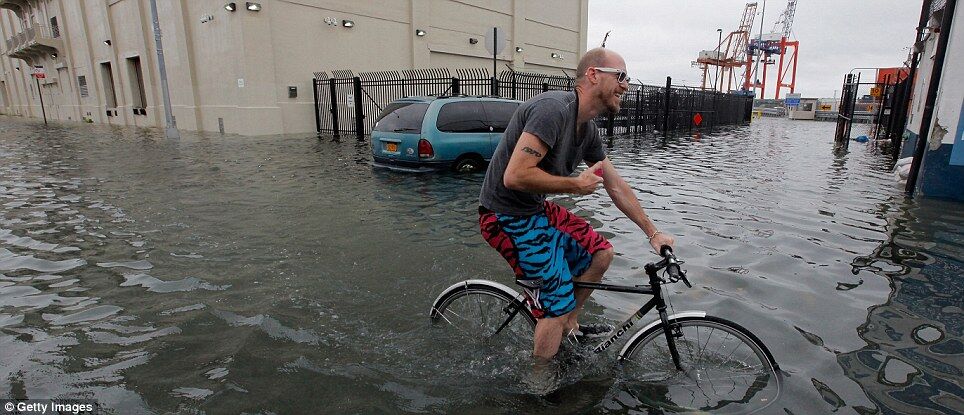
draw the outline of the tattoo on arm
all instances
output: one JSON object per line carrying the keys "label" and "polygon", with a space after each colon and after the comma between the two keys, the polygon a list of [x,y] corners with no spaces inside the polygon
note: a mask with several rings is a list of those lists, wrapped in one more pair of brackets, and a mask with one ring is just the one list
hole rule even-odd
{"label": "tattoo on arm", "polygon": [[542,157],[542,154],[539,152],[527,146],[523,148],[522,151],[530,154],[537,157]]}

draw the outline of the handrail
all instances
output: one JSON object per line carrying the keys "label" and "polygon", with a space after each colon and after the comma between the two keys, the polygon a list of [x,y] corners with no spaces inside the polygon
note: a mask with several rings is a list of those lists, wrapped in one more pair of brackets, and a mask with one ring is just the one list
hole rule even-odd
{"label": "handrail", "polygon": [[43,38],[54,39],[50,26],[34,22],[31,26],[18,33],[11,36],[10,38],[6,39],[6,43],[8,52],[27,46],[28,42],[35,41],[38,37]]}

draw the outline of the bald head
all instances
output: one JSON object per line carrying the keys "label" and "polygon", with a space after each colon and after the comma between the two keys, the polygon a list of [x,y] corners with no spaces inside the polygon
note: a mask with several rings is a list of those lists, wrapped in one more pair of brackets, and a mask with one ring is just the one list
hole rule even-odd
{"label": "bald head", "polygon": [[590,67],[616,67],[625,66],[623,59],[619,54],[611,50],[599,47],[592,49],[586,52],[577,65],[577,80],[583,78]]}

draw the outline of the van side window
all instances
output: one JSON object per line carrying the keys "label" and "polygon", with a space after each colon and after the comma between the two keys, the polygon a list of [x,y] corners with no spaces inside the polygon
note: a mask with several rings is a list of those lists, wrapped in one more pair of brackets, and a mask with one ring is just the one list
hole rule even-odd
{"label": "van side window", "polygon": [[437,127],[440,132],[461,133],[469,133],[490,132],[489,127],[484,120],[484,112],[480,102],[470,101],[463,102],[455,102],[444,104],[441,108],[437,120]]}
{"label": "van side window", "polygon": [[510,102],[500,102],[491,101],[482,103],[485,110],[488,125],[492,127],[493,131],[491,132],[499,133],[503,133],[520,103]]}

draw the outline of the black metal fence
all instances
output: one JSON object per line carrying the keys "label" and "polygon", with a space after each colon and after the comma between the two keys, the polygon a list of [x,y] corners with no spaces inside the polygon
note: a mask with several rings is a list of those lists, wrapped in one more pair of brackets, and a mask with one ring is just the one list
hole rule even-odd
{"label": "black metal fence", "polygon": [[[356,135],[359,139],[372,132],[376,118],[383,108],[393,101],[403,97],[457,95],[494,96],[525,101],[548,90],[573,90],[575,79],[565,76],[557,76],[526,72],[504,71],[493,78],[486,69],[456,69],[454,75],[449,69],[418,69],[401,71],[363,72],[356,75],[349,71],[317,72],[313,80],[316,124],[319,133]],[[618,113],[601,116],[595,121],[610,136],[617,134],[643,134],[655,131],[664,132],[683,129],[704,128],[749,122],[752,109],[752,98],[744,95],[728,94],[672,85],[668,76],[666,86],[632,84],[622,98],[622,107]]]}

